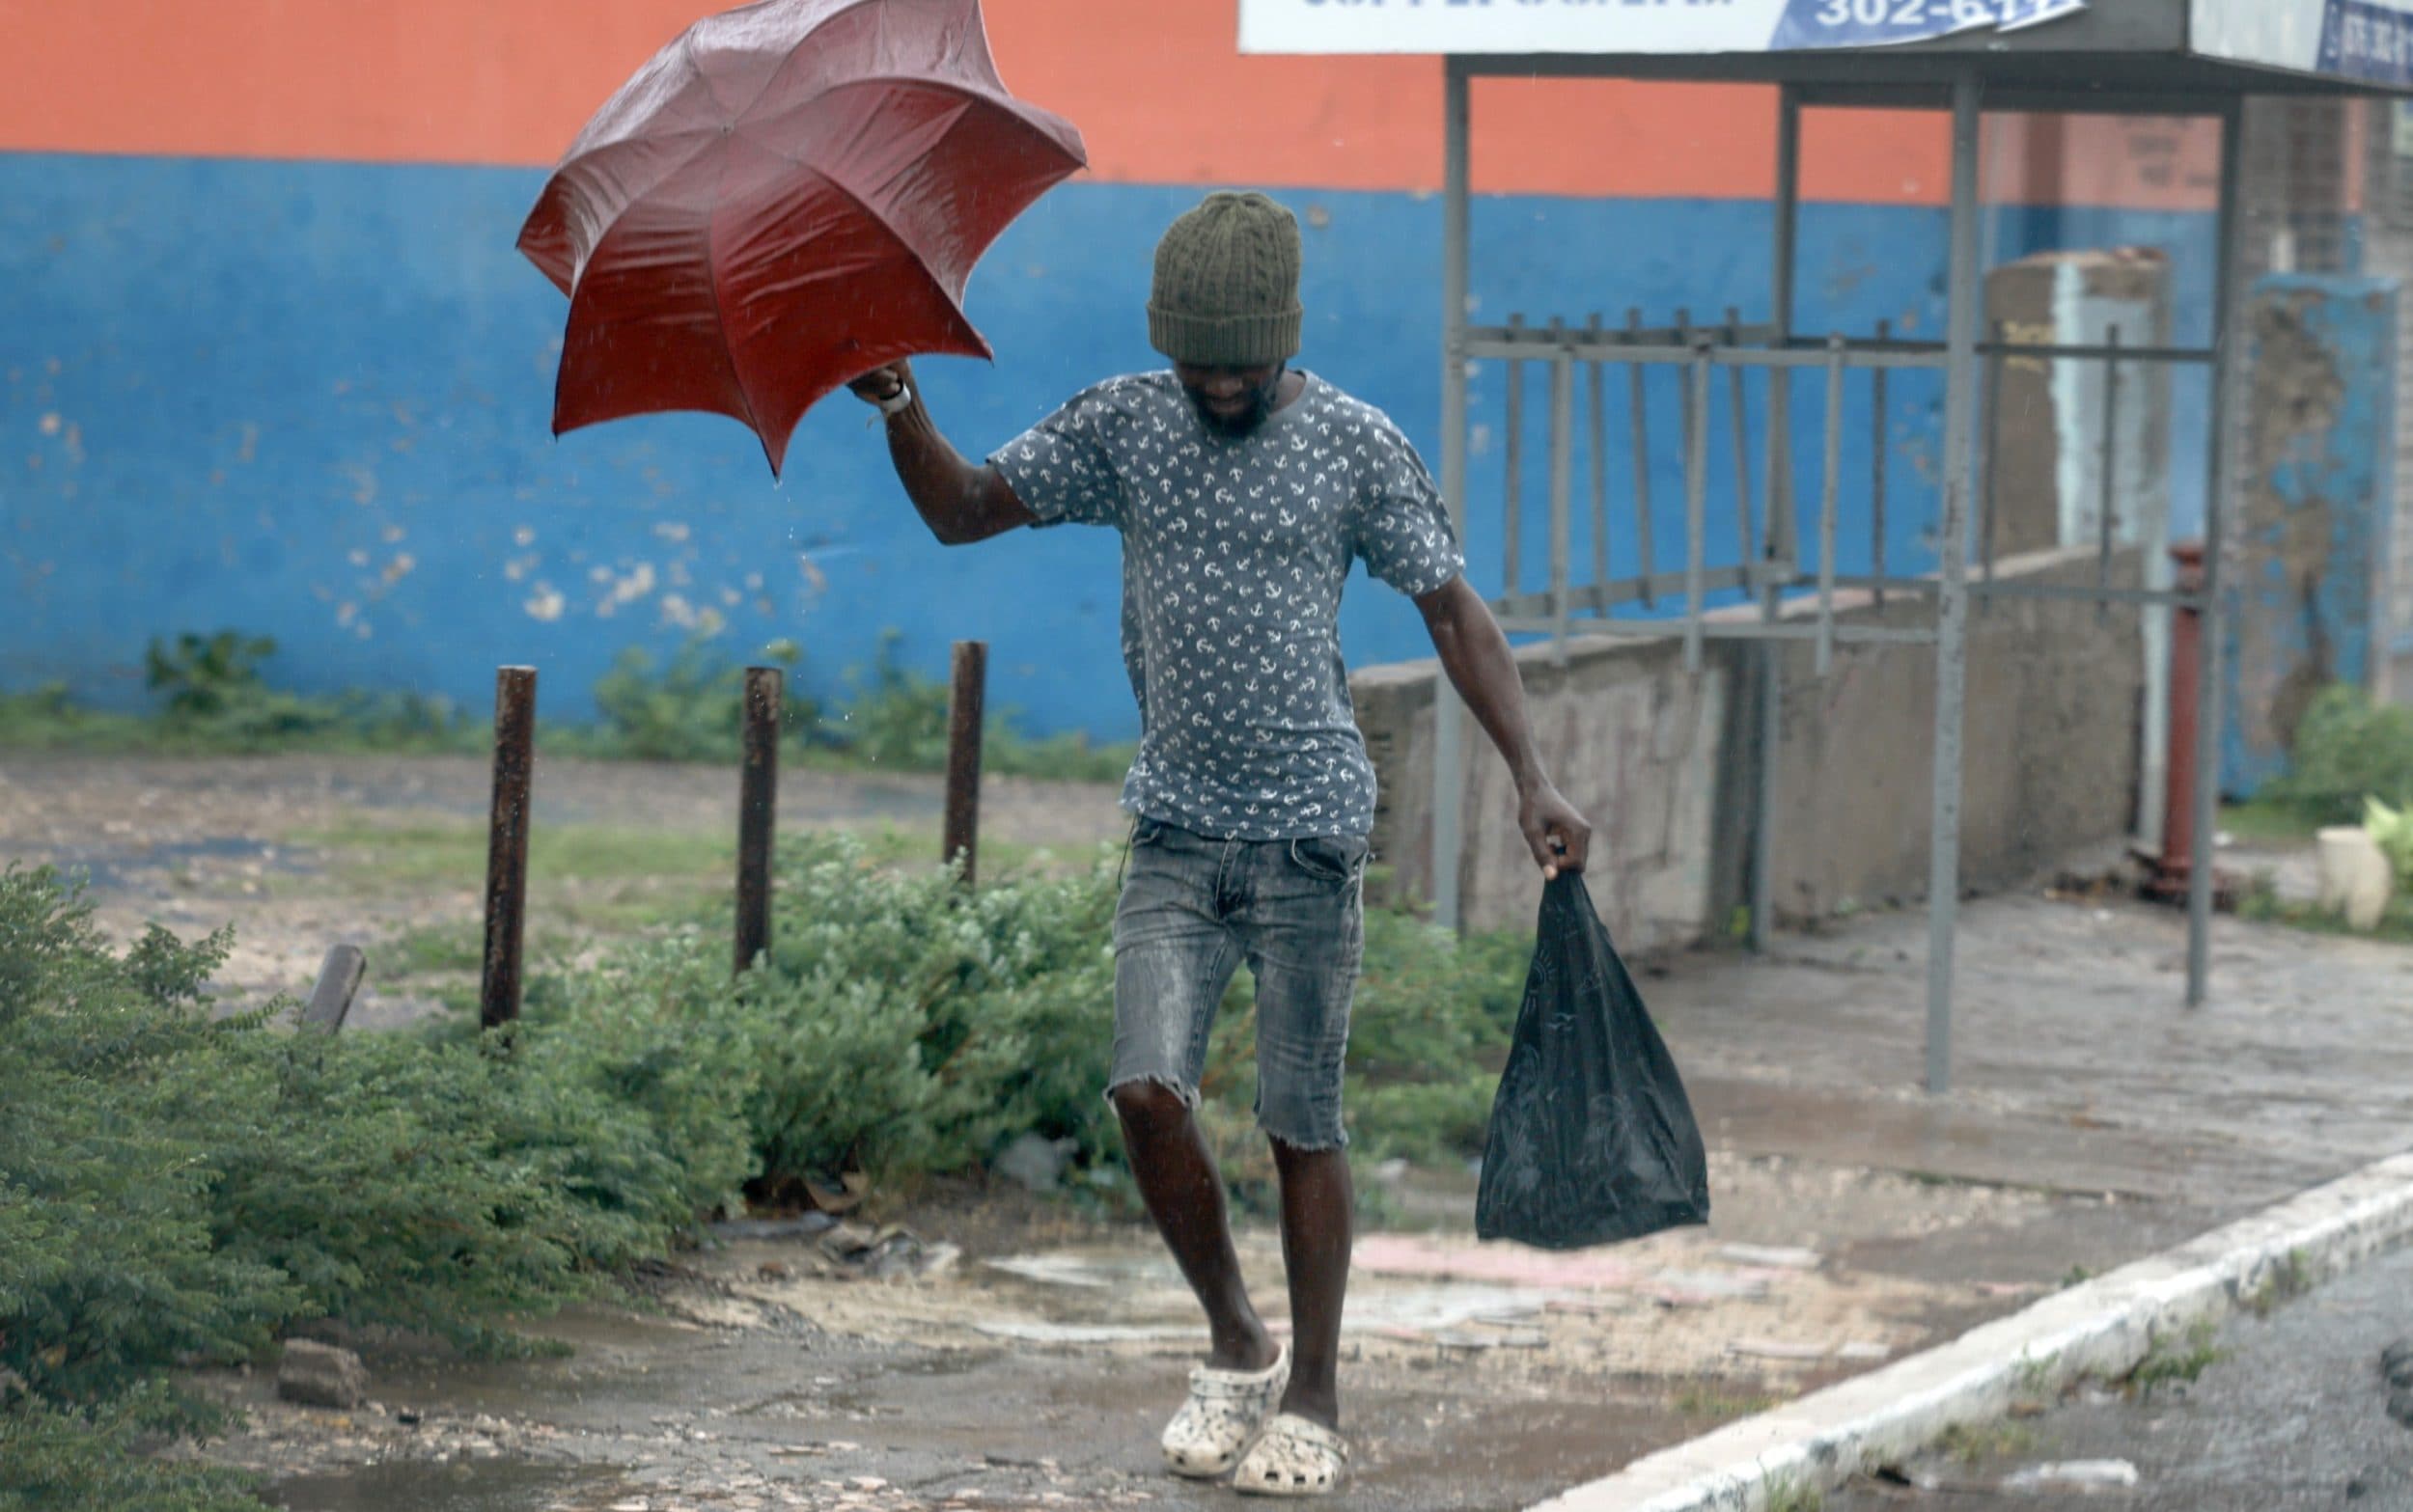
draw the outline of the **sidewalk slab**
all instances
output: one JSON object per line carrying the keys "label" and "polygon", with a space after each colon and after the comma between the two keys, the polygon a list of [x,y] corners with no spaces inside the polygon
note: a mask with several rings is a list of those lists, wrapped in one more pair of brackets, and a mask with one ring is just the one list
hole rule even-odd
{"label": "sidewalk slab", "polygon": [[1955,1426],[1998,1418],[2018,1399],[2042,1399],[2081,1377],[2122,1375],[2145,1357],[2156,1339],[2229,1310],[2282,1278],[2307,1282],[2343,1271],[2413,1236],[2413,1153],[2375,1164],[2173,1250],[2062,1292],[1949,1343],[1637,1462],[1620,1472],[1537,1503],[1531,1512],[1758,1512],[1777,1488],[1829,1489],[1855,1473],[1904,1458]]}

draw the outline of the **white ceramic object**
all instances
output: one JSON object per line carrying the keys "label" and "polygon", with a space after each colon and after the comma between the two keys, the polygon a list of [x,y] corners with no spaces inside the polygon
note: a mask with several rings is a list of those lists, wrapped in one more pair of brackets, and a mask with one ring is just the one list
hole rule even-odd
{"label": "white ceramic object", "polygon": [[2394,893],[2394,870],[2376,841],[2361,827],[2323,828],[2317,835],[2318,901],[2322,908],[2343,914],[2350,925],[2359,930],[2372,930],[2383,917]]}

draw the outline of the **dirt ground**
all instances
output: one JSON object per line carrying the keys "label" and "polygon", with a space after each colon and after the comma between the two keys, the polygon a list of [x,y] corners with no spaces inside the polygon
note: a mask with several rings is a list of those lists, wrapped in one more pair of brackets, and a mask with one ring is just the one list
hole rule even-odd
{"label": "dirt ground", "polygon": [[[1748,964],[1707,957],[1647,983],[1713,1141],[1711,1224],[1566,1258],[1472,1242],[1472,1173],[1380,1168],[1392,1230],[1360,1237],[1345,1344],[1355,1507],[1518,1507],[1728,1420],[1946,1338],[2064,1282],[2189,1236],[2262,1189],[2229,1180],[2255,1159],[2265,1185],[2283,1188],[2400,1132],[2384,1108],[2403,1078],[2354,1014],[2400,998],[2411,954],[2262,930],[2223,948],[2240,1012],[2185,1020],[2164,1010],[2172,921],[2158,912],[2025,900],[1970,911],[1966,1090],[1945,1105],[1916,1097],[1917,921],[1877,918]],[[1152,1445],[1204,1334],[1153,1236],[999,1184],[943,1195],[896,1215],[892,1276],[842,1258],[826,1234],[729,1231],[660,1282],[654,1306],[579,1311],[546,1326],[574,1351],[538,1363],[469,1365],[370,1340],[376,1403],[347,1415],[280,1405],[263,1379],[228,1373],[208,1383],[251,1410],[250,1429],[208,1452],[270,1473],[290,1508],[524,1512],[788,1507],[1223,1506],[1232,1493],[1165,1477]],[[413,934],[475,927],[486,772],[477,760],[0,761],[0,858],[87,871],[104,923],[126,932],[153,919],[187,935],[233,922],[242,943],[219,984],[231,1002],[305,991],[329,942],[355,939],[373,961],[357,1028],[436,1011],[442,971],[396,981],[376,964]],[[640,835],[645,857],[684,857],[679,886],[708,896],[735,813],[731,772],[555,762],[538,772],[538,829]],[[999,782],[987,789],[983,835],[1022,859],[1083,860],[1123,834],[1109,791]],[[847,826],[935,851],[936,784],[792,774],[781,789],[782,831]],[[2291,1036],[2273,1073],[2333,1089],[2331,1113],[2272,1155],[2223,1146],[2221,1113],[2184,1080],[2217,1060],[2234,1108],[2308,1095],[2255,1069],[2273,1014]],[[596,866],[536,889],[531,915],[596,928],[640,916],[660,879]],[[1275,1235],[1251,1226],[1241,1250],[1266,1316],[1283,1316]],[[2126,1112],[2088,1090],[2102,1066],[2144,1065]]]}
{"label": "dirt ground", "polygon": [[[284,1477],[283,1502],[295,1508],[400,1508],[453,1484],[458,1507],[637,1508],[1224,1505],[1230,1492],[1173,1481],[1156,1467],[1152,1441],[1204,1340],[1175,1274],[1148,1234],[1078,1223],[1040,1204],[994,1201],[910,1215],[917,1232],[957,1251],[938,1274],[883,1280],[851,1275],[810,1237],[731,1240],[664,1290],[660,1314],[586,1311],[547,1329],[577,1346],[569,1360],[492,1368],[379,1359],[376,1409],[336,1416],[274,1403],[263,1380],[222,1377],[217,1385],[252,1410],[252,1431],[212,1453]],[[1734,1244],[1796,1234],[1843,1195],[1872,1232],[2018,1227],[2050,1216],[2042,1197],[1718,1157],[1712,1181],[1731,1221],[1512,1275],[1471,1241],[1466,1208],[1442,1235],[1364,1235],[1345,1334],[1345,1387],[1356,1450],[1352,1505],[1385,1508],[1511,1507],[1612,1470],[1631,1457],[1928,1342],[2028,1293],[1911,1279],[1802,1255],[1781,1265]],[[1273,1234],[1252,1227],[1241,1239],[1244,1263],[1268,1316],[1280,1318],[1280,1264]],[[1463,1206],[1464,1192],[1425,1192],[1434,1210]]]}

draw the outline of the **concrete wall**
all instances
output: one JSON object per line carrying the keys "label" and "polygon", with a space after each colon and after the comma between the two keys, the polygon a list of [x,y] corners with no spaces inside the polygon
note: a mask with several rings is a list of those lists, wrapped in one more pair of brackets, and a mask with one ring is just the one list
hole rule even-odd
{"label": "concrete wall", "polygon": [[[1563,668],[1543,646],[1518,652],[1535,724],[1556,781],[1596,823],[1591,888],[1621,946],[1635,952],[1676,948],[1725,931],[1744,894],[1755,693],[1747,649],[1714,642],[1699,676],[1684,672],[1680,645],[1595,639],[1572,642]],[[2003,600],[1972,616],[1964,771],[1963,886],[1983,890],[2016,884],[2075,849],[2124,836],[2132,819],[2143,678],[2137,615],[2032,600]],[[1935,658],[1927,646],[1867,646],[1840,649],[1828,677],[1815,678],[1812,646],[1788,646],[1779,764],[1774,892],[1783,922],[1918,899],[1927,892]],[[1429,896],[1433,662],[1424,661],[1365,670],[1351,683],[1383,785],[1374,837],[1378,857],[1407,895]],[[1504,765],[1477,731],[1465,806],[1464,904],[1469,921],[1485,926],[1529,923],[1539,881],[1514,826],[1514,802]],[[2092,583],[2092,552],[2042,553],[2000,564],[2001,576],[2015,581]],[[1846,622],[1918,624],[1932,609],[1896,599],[1882,611],[1852,594]],[[2133,586],[2138,564],[2132,554],[2116,559],[2115,582]]]}

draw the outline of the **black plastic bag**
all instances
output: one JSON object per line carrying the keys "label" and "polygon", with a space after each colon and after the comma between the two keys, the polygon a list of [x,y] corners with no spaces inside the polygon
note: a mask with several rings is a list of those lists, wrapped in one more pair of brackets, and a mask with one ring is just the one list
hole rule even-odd
{"label": "black plastic bag", "polygon": [[1704,1143],[1678,1074],[1578,874],[1565,874],[1545,885],[1537,941],[1509,1058],[1491,1113],[1477,1204],[1477,1232],[1483,1239],[1509,1239],[1549,1250],[1567,1250],[1631,1239],[1679,1225],[1706,1223],[1709,1209]]}

